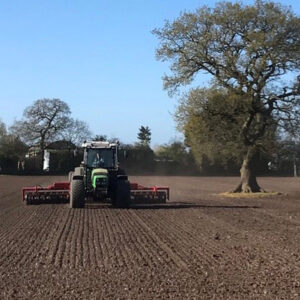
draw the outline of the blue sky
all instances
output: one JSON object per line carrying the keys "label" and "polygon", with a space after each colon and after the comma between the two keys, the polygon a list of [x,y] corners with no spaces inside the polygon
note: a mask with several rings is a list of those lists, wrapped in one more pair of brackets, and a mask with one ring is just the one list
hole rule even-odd
{"label": "blue sky", "polygon": [[[150,32],[155,28],[163,26],[165,20],[173,20],[184,10],[191,11],[203,5],[213,6],[215,1],[177,0],[123,0],[107,1],[101,0],[54,0],[48,1],[13,0],[0,2],[0,44],[0,118],[9,126],[16,120],[21,118],[24,109],[38,99],[45,98],[59,98],[69,104],[73,117],[86,121],[94,134],[105,134],[111,137],[117,137],[125,143],[136,142],[138,129],[141,125],[148,126],[152,129],[152,145],[165,143],[181,136],[176,130],[176,125],[172,116],[177,102],[177,98],[169,98],[167,92],[163,90],[161,77],[168,72],[168,64],[156,61],[155,52],[159,42]],[[287,0],[279,2],[291,6],[295,13],[300,14],[300,2]],[[205,76],[198,83],[205,83]],[[245,4],[253,1],[244,1]]]}

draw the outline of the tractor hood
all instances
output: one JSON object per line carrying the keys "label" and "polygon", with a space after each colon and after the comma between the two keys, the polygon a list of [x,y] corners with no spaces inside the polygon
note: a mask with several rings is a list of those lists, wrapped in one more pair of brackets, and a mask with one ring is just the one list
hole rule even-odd
{"label": "tractor hood", "polygon": [[106,177],[108,173],[107,169],[101,168],[96,168],[92,170],[92,177],[96,175],[106,175]]}
{"label": "tractor hood", "polygon": [[96,168],[92,170],[91,176],[91,180],[93,188],[96,189],[97,186],[107,187],[108,183],[108,173],[107,169],[100,168]]}

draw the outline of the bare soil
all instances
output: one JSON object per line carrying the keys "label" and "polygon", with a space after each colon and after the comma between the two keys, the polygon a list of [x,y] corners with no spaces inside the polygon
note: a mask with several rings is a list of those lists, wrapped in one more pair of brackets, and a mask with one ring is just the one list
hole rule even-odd
{"label": "bare soil", "polygon": [[259,178],[259,184],[268,191],[279,191],[283,195],[260,198],[228,198],[216,194],[232,189],[238,182],[238,178],[228,177],[132,177],[131,180],[144,184],[170,185],[171,191],[171,201],[165,205],[137,205],[130,209],[113,209],[107,204],[87,204],[84,209],[69,209],[67,204],[46,204],[26,206],[21,202],[21,186],[48,184],[56,180],[66,180],[66,177],[34,177],[0,176],[0,299],[151,299],[300,299],[300,178]]}

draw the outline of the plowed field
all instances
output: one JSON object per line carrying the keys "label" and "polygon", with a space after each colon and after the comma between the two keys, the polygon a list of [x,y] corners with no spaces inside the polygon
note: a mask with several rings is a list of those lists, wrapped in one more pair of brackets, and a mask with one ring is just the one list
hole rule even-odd
{"label": "plowed field", "polygon": [[67,204],[47,204],[24,206],[21,200],[21,187],[25,185],[48,184],[54,181],[67,179],[63,177],[32,177],[0,176],[0,299],[146,299],[150,298],[177,299],[300,299],[300,180],[292,178],[260,178],[259,182],[265,189],[279,191],[286,194],[265,198],[238,199],[220,197],[217,193],[227,191],[237,183],[238,178],[210,177],[136,177],[130,178],[144,184],[158,184],[171,186],[171,201],[165,205],[139,205],[129,209],[113,209],[107,204],[87,204],[84,209],[69,209]]}

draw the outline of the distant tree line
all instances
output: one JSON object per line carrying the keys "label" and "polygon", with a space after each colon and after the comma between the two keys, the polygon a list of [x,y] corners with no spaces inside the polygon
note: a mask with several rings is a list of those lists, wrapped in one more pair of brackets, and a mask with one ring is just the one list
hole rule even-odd
{"label": "distant tree line", "polygon": [[[219,91],[215,91],[210,102],[206,104],[208,108],[195,115],[188,115],[188,111],[197,112],[198,102],[202,100],[197,91],[194,98],[192,93],[188,99],[179,106],[177,116],[179,125],[184,113],[189,117],[182,122],[186,135],[185,142],[176,140],[151,148],[151,129],[147,126],[142,125],[138,130],[136,143],[128,144],[120,143],[120,151],[119,155],[120,165],[130,174],[193,175],[237,175],[240,167],[239,150],[234,148],[235,134],[234,124],[223,122],[218,115],[210,116],[207,111],[214,111],[214,100]],[[49,168],[49,173],[60,174],[65,174],[79,165],[82,159],[82,151],[79,145],[86,139],[115,141],[104,134],[92,135],[86,123],[82,121],[71,119],[69,106],[59,99],[42,99],[34,102],[32,106],[26,108],[22,119],[17,121],[8,129],[0,119],[0,173],[41,174],[43,167],[44,151],[48,151],[51,156]],[[271,130],[268,138],[265,142],[265,146],[273,149],[266,153],[260,152],[255,162],[258,175],[296,175],[299,168],[300,142],[288,137],[282,139]],[[212,140],[208,142],[206,133],[200,130],[211,130],[216,136],[223,135],[228,144],[220,145]],[[212,120],[203,129],[199,124],[212,116]],[[232,108],[224,105],[223,110],[224,114]],[[228,155],[229,150],[233,152]]]}

